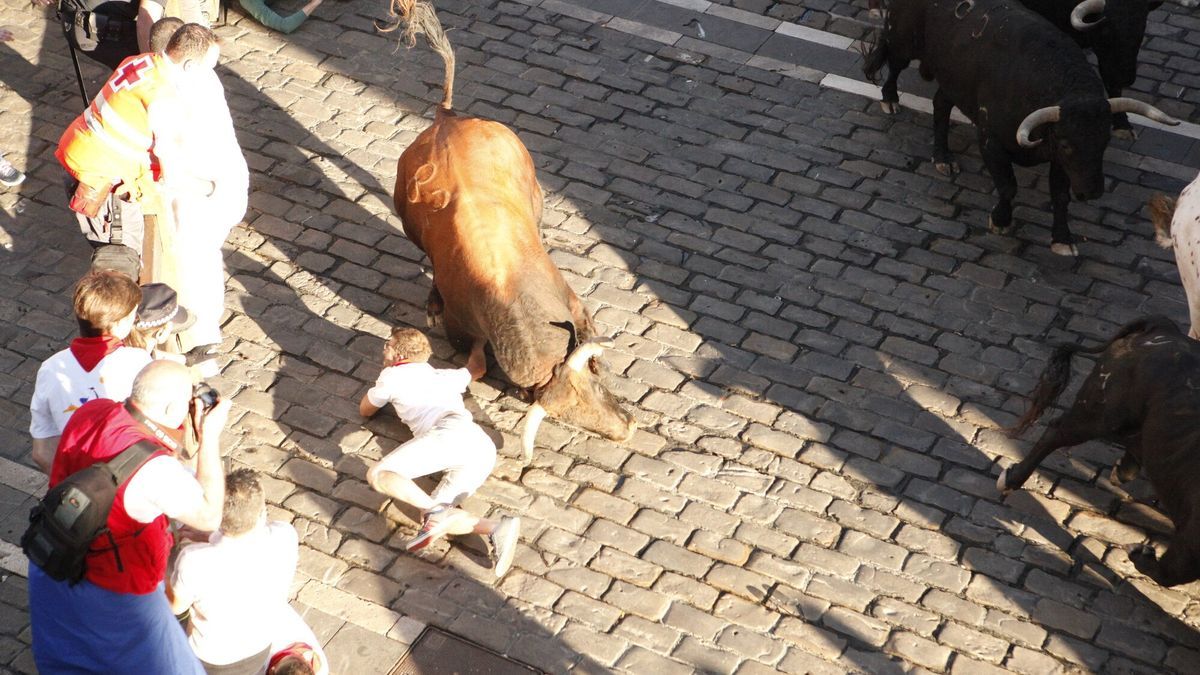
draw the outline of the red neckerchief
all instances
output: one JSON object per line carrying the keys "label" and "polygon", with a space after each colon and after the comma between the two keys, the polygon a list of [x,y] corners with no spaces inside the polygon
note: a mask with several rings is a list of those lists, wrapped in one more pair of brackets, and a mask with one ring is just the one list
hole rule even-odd
{"label": "red neckerchief", "polygon": [[396,361],[391,364],[387,367],[392,367],[409,364],[411,362],[410,361],[402,359]]}
{"label": "red neckerchief", "polygon": [[295,656],[302,659],[306,663],[315,671],[317,668],[315,650],[307,644],[302,642],[297,642],[290,645],[271,656],[267,669],[268,675],[278,664],[278,663],[289,656]]}
{"label": "red neckerchief", "polygon": [[70,351],[85,372],[90,372],[108,355],[112,353],[123,345],[122,340],[110,334],[98,337],[80,337],[73,340],[70,345]]}

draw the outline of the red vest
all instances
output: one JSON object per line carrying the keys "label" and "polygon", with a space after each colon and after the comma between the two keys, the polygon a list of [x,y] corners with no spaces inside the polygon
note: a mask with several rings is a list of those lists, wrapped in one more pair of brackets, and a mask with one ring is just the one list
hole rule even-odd
{"label": "red vest", "polygon": [[[173,542],[168,527],[168,517],[161,515],[149,524],[137,522],[126,513],[123,500],[128,482],[118,488],[107,523],[112,539],[106,534],[96,538],[87,559],[86,579],[97,586],[117,593],[144,594],[152,592],[164,578],[168,556]],[[73,473],[98,462],[110,459],[137,441],[146,440],[157,443],[153,435],[130,415],[121,402],[104,399],[96,399],[87,402],[72,415],[63,431],[53,464],[49,482],[51,488]],[[151,456],[172,455],[171,451],[164,448]]]}

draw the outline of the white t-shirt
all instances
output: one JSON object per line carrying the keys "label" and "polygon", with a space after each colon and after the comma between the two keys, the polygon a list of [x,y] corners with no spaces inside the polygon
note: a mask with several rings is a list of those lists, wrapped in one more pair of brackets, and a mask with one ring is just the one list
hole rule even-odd
{"label": "white t-shirt", "polygon": [[149,523],[162,515],[177,519],[182,515],[193,512],[203,504],[204,496],[203,490],[193,474],[176,458],[163,455],[151,459],[135,472],[128,482],[125,490],[124,505],[127,515],[141,523]]}
{"label": "white t-shirt", "polygon": [[218,532],[212,535],[210,542],[186,546],[180,551],[171,580],[172,592],[180,602],[191,602],[191,634],[188,640],[198,658],[213,665],[226,665],[248,657],[267,648],[275,637],[277,624],[287,619],[284,611],[292,611],[287,601],[298,558],[298,536],[289,522],[273,521],[239,537],[227,537]]}
{"label": "white t-shirt", "polygon": [[460,412],[470,417],[462,397],[472,379],[468,369],[436,369],[427,363],[415,362],[384,368],[374,385],[367,393],[368,401],[377,408],[391,403],[400,419],[410,428],[414,436],[419,436],[430,430],[438,420],[449,412]]}
{"label": "white t-shirt", "polygon": [[134,378],[152,359],[147,351],[123,345],[106,356],[90,372],[85,371],[68,348],[53,355],[41,365],[36,376],[34,392],[31,401],[31,414],[30,433],[33,438],[41,439],[59,436],[73,412],[91,399],[105,398],[120,401],[126,399],[130,394]]}

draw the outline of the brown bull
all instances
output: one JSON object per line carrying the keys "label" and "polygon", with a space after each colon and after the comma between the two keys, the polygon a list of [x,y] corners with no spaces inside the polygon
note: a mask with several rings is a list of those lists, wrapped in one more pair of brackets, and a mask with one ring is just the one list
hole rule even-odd
{"label": "brown bull", "polygon": [[490,344],[496,361],[512,383],[528,391],[533,402],[523,432],[523,448],[528,462],[539,423],[547,414],[615,440],[627,440],[636,425],[600,381],[597,356],[612,341],[596,338],[593,321],[542,246],[539,226],[543,202],[531,156],[516,135],[501,123],[456,115],[451,109],[454,68],[454,54],[430,3],[411,0],[393,0],[393,12],[405,26],[405,39],[411,46],[417,32],[424,33],[435,51],[445,60],[445,94],[434,121],[400,156],[393,202],[408,237],[430,257],[434,280],[427,306],[430,325],[443,321],[448,338],[457,349],[470,352],[470,361],[482,365],[485,345]]}

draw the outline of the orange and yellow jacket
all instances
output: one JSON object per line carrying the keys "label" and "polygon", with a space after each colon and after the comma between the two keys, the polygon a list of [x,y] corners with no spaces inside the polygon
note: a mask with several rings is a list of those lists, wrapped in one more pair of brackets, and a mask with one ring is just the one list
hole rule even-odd
{"label": "orange and yellow jacket", "polygon": [[75,119],[61,137],[55,155],[70,174],[81,182],[98,188],[109,182],[128,184],[136,198],[157,178],[158,168],[154,153],[156,146],[156,136],[150,122],[150,106],[157,103],[171,105],[176,97],[175,88],[170,78],[170,66],[160,54],[145,53],[126,58],[112,74],[100,92],[80,116]]}

